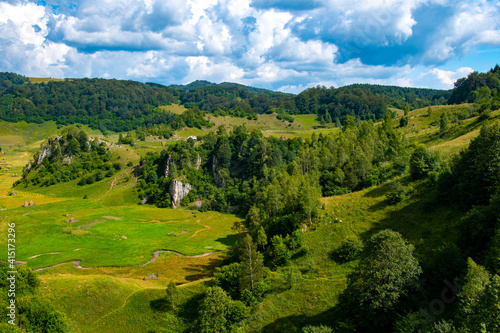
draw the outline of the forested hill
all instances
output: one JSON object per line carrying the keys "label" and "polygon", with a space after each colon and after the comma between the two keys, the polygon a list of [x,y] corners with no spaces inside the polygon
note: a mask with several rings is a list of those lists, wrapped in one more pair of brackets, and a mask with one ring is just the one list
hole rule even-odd
{"label": "forested hill", "polygon": [[445,104],[452,94],[452,90],[440,90],[424,88],[411,88],[407,87],[391,86],[368,84],[353,84],[343,87],[345,89],[361,89],[367,91],[369,91],[374,94],[380,94],[389,98],[391,105],[397,108],[403,109],[406,103],[408,103],[411,109],[421,108],[430,105]]}
{"label": "forested hill", "polygon": [[[248,86],[236,83],[228,82],[223,82],[219,84],[204,80],[197,80],[185,85],[170,85],[169,87],[185,91],[189,91],[198,88],[209,86],[235,87],[240,88],[246,89],[250,92],[259,93],[273,93],[273,91],[265,89]],[[287,95],[284,93],[276,93],[281,94]]]}
{"label": "forested hill", "polygon": [[[493,97],[498,99],[500,84],[500,66],[497,64],[496,66],[486,73],[479,73],[476,71],[469,74],[466,78],[462,78],[456,81],[454,87],[453,92],[449,100],[449,104],[457,104],[467,102],[475,102],[482,98],[488,98]],[[482,91],[479,89],[483,88]]]}
{"label": "forested hill", "polygon": [[[343,122],[346,115],[353,116],[359,120],[382,119],[390,106],[400,108],[406,107],[415,108],[446,103],[452,91],[370,85],[354,85],[338,88],[314,87],[295,95],[255,88],[233,83],[214,84],[207,81],[197,81],[185,86],[166,86],[158,84],[119,80],[93,79],[70,79],[34,84],[25,76],[9,73],[0,73],[0,119],[13,122],[19,121],[40,122],[54,120],[61,124],[82,123],[102,130],[127,131],[141,127],[159,124],[167,124],[174,129],[181,126],[191,126],[177,116],[160,109],[157,106],[178,103],[190,109],[197,110],[197,118],[203,118],[203,111],[218,114],[229,114],[254,119],[257,114],[276,112],[282,116],[280,119],[291,119],[287,114],[315,114],[326,122]],[[199,126],[201,120],[196,122]]]}
{"label": "forested hill", "polygon": [[54,120],[61,124],[78,123],[87,124],[94,128],[106,129],[119,131],[130,130],[150,122],[157,123],[174,119],[168,119],[155,117],[155,107],[176,101],[176,90],[172,89],[156,87],[138,82],[128,81],[96,79],[76,79],[61,81],[50,81],[42,84],[20,83],[25,77],[6,73],[0,75],[0,119],[13,122],[24,120],[28,122],[40,123],[44,121]]}

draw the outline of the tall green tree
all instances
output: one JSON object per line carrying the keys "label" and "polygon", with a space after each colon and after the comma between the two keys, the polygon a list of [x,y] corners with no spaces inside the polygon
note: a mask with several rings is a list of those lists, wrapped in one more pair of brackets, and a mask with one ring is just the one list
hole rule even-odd
{"label": "tall green tree", "polygon": [[176,303],[177,305],[178,292],[176,284],[172,281],[170,281],[167,287],[166,292],[166,300],[171,308],[171,309],[175,311]]}
{"label": "tall green tree", "polygon": [[497,275],[491,276],[484,267],[476,264],[470,257],[468,260],[468,269],[465,278],[465,284],[459,295],[459,307],[456,319],[462,332],[500,332],[500,277]]}
{"label": "tall green tree", "polygon": [[431,152],[424,147],[419,145],[413,152],[410,157],[410,173],[413,180],[417,180],[422,179],[428,176],[428,174],[434,171],[438,171],[440,167],[439,159],[439,155],[435,152]]}
{"label": "tall green tree", "polygon": [[404,107],[404,115],[405,117],[409,114],[410,108],[410,106],[407,102]]}
{"label": "tall green tree", "polygon": [[446,112],[443,112],[440,118],[440,131],[439,129],[440,135],[445,135],[448,131],[450,127],[449,123],[449,119]]}
{"label": "tall green tree", "polygon": [[390,322],[397,312],[399,301],[410,293],[418,289],[419,285],[418,277],[423,272],[417,260],[413,255],[414,247],[406,242],[399,233],[389,230],[383,230],[372,236],[365,246],[358,266],[349,276],[346,290],[343,296],[343,304],[352,317],[363,329],[372,330],[379,330]]}
{"label": "tall green tree", "polygon": [[320,206],[319,198],[321,197],[321,191],[319,187],[309,181],[305,180],[302,185],[302,187],[300,190],[300,195],[299,195],[301,207],[305,217],[308,219],[310,225],[312,225],[312,218],[318,213]]}
{"label": "tall green tree", "polygon": [[262,280],[264,273],[264,267],[263,258],[262,254],[257,251],[254,243],[251,236],[247,234],[243,240],[240,251],[241,255],[240,256],[241,267],[240,280],[240,290],[247,289],[254,290],[257,284]]}
{"label": "tall green tree", "polygon": [[257,245],[260,246],[264,251],[266,246],[268,243],[267,236],[263,227],[262,226],[258,229],[257,233],[256,240]]}
{"label": "tall green tree", "polygon": [[206,292],[204,297],[201,301],[199,309],[199,332],[204,333],[217,333],[234,332],[235,328],[234,325],[240,322],[245,318],[248,317],[249,312],[245,305],[240,301],[233,301],[221,287],[209,287]]}
{"label": "tall green tree", "polygon": [[385,114],[384,121],[383,119],[382,127],[385,133],[388,135],[393,131],[393,122],[392,115],[390,111],[387,111]]}
{"label": "tall green tree", "polygon": [[443,183],[441,191],[448,193],[448,197],[460,202],[462,204],[469,207],[473,205],[484,205],[488,203],[493,194],[497,192],[500,181],[500,124],[496,123],[495,124],[483,126],[478,137],[474,138],[467,149],[462,151],[457,159],[453,162],[451,176],[447,183]]}
{"label": "tall green tree", "polygon": [[283,239],[280,235],[274,235],[271,240],[272,250],[272,254],[271,265],[275,268],[286,265],[289,261],[291,257],[291,254]]}
{"label": "tall green tree", "polygon": [[200,332],[205,333],[213,333],[228,332],[230,325],[228,318],[232,301],[225,291],[219,287],[209,287],[207,290],[203,299],[200,304],[199,315]]}

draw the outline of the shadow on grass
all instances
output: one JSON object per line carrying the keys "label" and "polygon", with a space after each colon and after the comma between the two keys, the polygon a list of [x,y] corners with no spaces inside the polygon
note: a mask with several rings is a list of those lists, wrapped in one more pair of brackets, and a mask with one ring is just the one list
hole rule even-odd
{"label": "shadow on grass", "polygon": [[177,315],[181,318],[185,319],[188,322],[194,323],[195,321],[198,317],[199,305],[205,294],[201,293],[200,294],[196,294],[183,303],[178,309]]}
{"label": "shadow on grass", "polygon": [[389,191],[389,184],[384,184],[384,185],[376,187],[364,194],[364,197],[375,198],[380,197],[386,195]]}
{"label": "shadow on grass", "polygon": [[150,307],[153,311],[160,312],[168,312],[166,311],[170,310],[170,305],[166,298],[158,298],[160,299],[151,300],[150,303]]}
{"label": "shadow on grass", "polygon": [[334,328],[339,325],[337,324],[343,320],[341,312],[338,307],[334,307],[314,316],[300,315],[296,315],[280,318],[262,328],[263,333],[285,332],[290,333],[301,333],[304,326],[313,326],[318,326],[323,325]]}
{"label": "shadow on grass", "polygon": [[296,250],[291,257],[291,260],[295,260],[299,258],[304,257],[308,252],[308,250],[306,248],[302,247],[301,248]]}
{"label": "shadow on grass", "polygon": [[359,235],[364,242],[378,232],[385,229],[390,229],[399,232],[408,241],[416,246],[416,249],[419,254],[428,254],[435,247],[454,240],[458,235],[455,226],[465,212],[453,205],[449,205],[442,203],[438,203],[439,195],[436,188],[424,183],[421,183],[416,186],[413,194],[404,202],[394,205],[389,206],[387,200],[382,201],[368,208],[369,212],[374,212],[385,209],[387,216],[376,224],[371,229]]}
{"label": "shadow on grass", "polygon": [[220,243],[226,246],[231,247],[232,247],[239,238],[239,236],[237,235],[227,235],[227,236],[220,238],[216,239],[215,241]]}
{"label": "shadow on grass", "polygon": [[186,271],[192,272],[193,274],[185,276],[186,280],[191,282],[212,276],[214,272],[215,268],[221,265],[222,261],[221,259],[214,259],[210,258],[206,264],[192,264],[187,266]]}

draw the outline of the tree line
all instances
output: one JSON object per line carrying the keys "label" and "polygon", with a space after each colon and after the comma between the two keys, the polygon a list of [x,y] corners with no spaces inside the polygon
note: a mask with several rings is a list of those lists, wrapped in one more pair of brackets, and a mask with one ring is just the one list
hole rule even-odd
{"label": "tree line", "polygon": [[194,84],[188,88],[177,86],[168,87],[159,84],[117,80],[93,79],[70,79],[33,84],[26,77],[11,73],[0,73],[0,119],[13,122],[22,121],[39,123],[50,120],[63,124],[83,123],[95,129],[119,131],[129,131],[139,127],[147,127],[168,123],[174,130],[180,127],[176,123],[185,122],[184,126],[191,126],[185,120],[158,108],[157,106],[178,103],[189,109],[195,108],[218,115],[232,115],[254,119],[256,115],[280,110],[280,117],[285,119],[292,114],[316,114],[327,122],[338,123],[342,122],[347,114],[360,120],[377,119],[383,118],[389,105],[401,107],[407,103],[413,108],[446,102],[447,92],[436,90],[379,86],[369,85],[356,85],[338,88],[317,87],[308,89],[297,95],[269,91],[236,84]]}

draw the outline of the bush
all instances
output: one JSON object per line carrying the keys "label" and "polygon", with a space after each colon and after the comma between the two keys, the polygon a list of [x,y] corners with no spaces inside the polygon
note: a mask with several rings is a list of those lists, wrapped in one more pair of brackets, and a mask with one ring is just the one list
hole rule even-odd
{"label": "bush", "polygon": [[307,326],[303,328],[302,332],[305,333],[333,333],[333,329],[332,329],[329,327],[322,325],[320,326]]}
{"label": "bush", "polygon": [[100,181],[100,180],[104,179],[104,175],[102,171],[98,171],[95,175],[95,179],[96,181]]}
{"label": "bush", "polygon": [[414,151],[410,157],[410,173],[413,180],[417,180],[425,178],[430,172],[435,171],[439,171],[440,168],[439,157],[437,154],[429,151],[423,147],[417,147]]}
{"label": "bush", "polygon": [[93,184],[95,182],[95,178],[94,175],[90,175],[92,176],[87,177],[85,181],[87,185],[88,184]]}
{"label": "bush", "polygon": [[404,186],[399,182],[394,182],[389,185],[390,189],[389,193],[387,193],[386,197],[389,203],[392,204],[396,204],[402,201],[406,198],[406,190]]}
{"label": "bush", "polygon": [[346,239],[348,240],[344,241],[337,251],[336,254],[337,254],[337,258],[342,262],[346,262],[354,260],[359,258],[360,255],[363,248],[363,245],[361,241],[357,239]]}
{"label": "bush", "polygon": [[114,162],[113,164],[113,168],[117,171],[121,170],[122,168],[122,164],[118,162]]}
{"label": "bush", "polygon": [[275,268],[286,265],[291,258],[291,254],[284,241],[282,237],[277,235],[271,239],[272,249],[272,256],[271,265]]}

